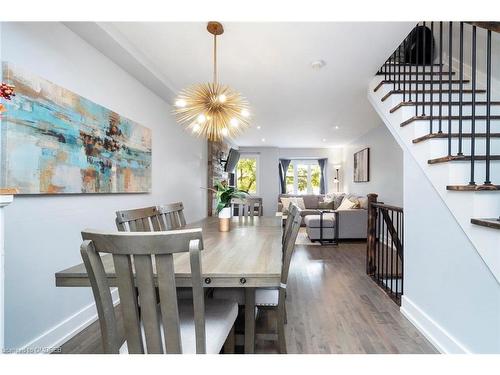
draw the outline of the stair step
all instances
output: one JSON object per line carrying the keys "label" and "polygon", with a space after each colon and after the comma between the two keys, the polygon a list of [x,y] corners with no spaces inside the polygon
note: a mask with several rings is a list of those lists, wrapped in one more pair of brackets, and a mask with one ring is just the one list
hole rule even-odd
{"label": "stair step", "polygon": [[[423,116],[414,116],[407,120],[406,120],[400,124],[401,127],[405,126],[415,121],[430,120],[432,119],[429,115],[425,115]],[[458,120],[461,118],[458,116],[433,116],[432,118],[433,122],[435,119],[436,121],[440,119],[443,120]],[[487,116],[481,116],[475,116],[475,120],[478,121],[483,121],[487,119]],[[490,120],[500,120],[500,116],[498,115],[492,115],[491,117],[490,115]],[[472,120],[472,116],[462,116],[462,120]]]}
{"label": "stair step", "polygon": [[[454,161],[470,161],[472,156],[468,155],[453,155],[451,156],[447,156],[428,160],[428,164],[435,164]],[[484,155],[477,155],[473,158],[478,161],[482,161],[486,160],[486,156]],[[491,155],[489,160],[500,160],[500,155]]]}
{"label": "stair step", "polygon": [[500,185],[487,184],[477,185],[472,185],[469,184],[465,185],[449,185],[447,186],[447,190],[452,191],[500,191]]}
{"label": "stair step", "polygon": [[[412,95],[415,95],[415,93],[419,95],[428,94],[438,94],[440,93],[447,94],[451,92],[453,94],[459,94],[460,90],[459,89],[455,89],[449,90],[448,89],[442,90],[434,89],[436,90],[419,90],[415,91],[415,90],[412,91]],[[403,94],[403,90],[390,90],[388,93],[381,98],[381,101],[384,101],[394,94]],[[482,94],[486,93],[486,90],[482,89],[476,89],[476,94]],[[462,93],[467,94],[472,94],[472,90],[470,89],[464,89],[463,88]],[[406,93],[409,94],[408,90]]]}
{"label": "stair step", "polygon": [[471,219],[471,223],[477,225],[491,228],[496,229],[500,229],[500,220],[497,218],[482,218],[480,219]]}
{"label": "stair step", "polygon": [[[413,143],[418,143],[431,139],[447,139],[448,137],[448,133],[432,133],[412,140]],[[487,134],[483,133],[476,133],[475,136],[477,138],[485,138]],[[500,138],[500,133],[490,133],[490,137],[493,138]],[[470,133],[462,133],[462,137],[465,138],[472,138],[472,134]],[[452,133],[451,136],[453,138],[458,138],[460,134],[456,133]]]}
{"label": "stair step", "polygon": [[[411,79],[413,80],[400,80],[399,83],[400,86],[407,85],[415,84],[428,85],[434,84],[435,85],[439,85],[441,81],[435,80],[415,80]],[[385,84],[398,84],[398,82],[393,80],[383,80],[374,88],[374,92],[375,92],[379,89]],[[451,84],[460,84],[460,80],[453,80],[452,79]],[[471,82],[468,80],[462,80],[462,83],[467,84]],[[443,85],[451,83],[447,80],[442,82]]]}
{"label": "stair step", "polygon": [[[383,73],[385,72],[377,72],[376,76],[377,75],[379,76],[382,75],[400,75],[398,74],[404,75],[402,74],[411,75],[418,75],[416,74],[423,75],[450,75],[450,72],[442,72],[436,71],[432,72],[425,70],[427,71],[418,71],[420,72],[412,71],[408,72],[408,70],[406,73],[394,71]],[[456,73],[451,71],[451,75],[455,75]]]}
{"label": "stair step", "polygon": [[[434,102],[434,100],[431,104],[430,102],[413,102],[409,101],[411,102],[401,102],[390,110],[390,113],[394,113],[397,110],[405,106],[416,106],[414,105],[423,106],[421,105],[429,106],[432,104],[432,106],[439,106],[439,102]],[[460,102],[456,101],[452,101],[451,103],[442,101],[442,105],[443,107],[447,107],[450,103],[451,105],[452,106],[459,106]],[[463,101],[461,106],[472,106],[472,102],[470,101]],[[487,102],[484,102],[476,101],[475,105],[478,106],[486,106]],[[493,106],[495,106],[500,105],[500,101],[493,101],[489,103]]]}

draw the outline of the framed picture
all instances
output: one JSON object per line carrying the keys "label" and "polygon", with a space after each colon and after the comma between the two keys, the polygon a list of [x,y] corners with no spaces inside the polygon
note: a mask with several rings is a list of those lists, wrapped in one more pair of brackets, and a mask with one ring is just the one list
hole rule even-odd
{"label": "framed picture", "polygon": [[368,182],[370,177],[369,170],[369,162],[370,164],[369,155],[370,157],[369,151],[369,147],[354,153],[354,182]]}

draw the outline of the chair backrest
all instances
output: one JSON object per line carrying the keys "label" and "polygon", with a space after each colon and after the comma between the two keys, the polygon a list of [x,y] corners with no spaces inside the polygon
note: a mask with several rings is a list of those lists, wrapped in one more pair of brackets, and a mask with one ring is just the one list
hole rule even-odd
{"label": "chair backrest", "polygon": [[[120,344],[116,320],[108,281],[100,254],[105,253],[112,254],[124,323],[125,336],[129,353],[182,353],[179,316],[177,300],[173,253],[190,252],[191,277],[192,281],[196,353],[206,353],[206,345],[203,290],[200,252],[203,248],[202,232],[200,228],[175,231],[142,233],[124,232],[108,233],[86,230],[81,233],[84,241],[81,247],[81,253],[89,278],[96,303],[100,323],[104,349],[105,353],[119,353]],[[160,311],[158,311],[153,268],[156,270]],[[141,328],[141,320],[144,328],[144,337]]]}
{"label": "chair backrest", "polygon": [[295,246],[296,239],[299,231],[302,219],[301,214],[301,210],[294,204],[290,204],[289,213],[287,219],[282,247],[283,250],[282,255],[282,260],[281,283],[282,287],[286,288],[290,265]]}
{"label": "chair backrest", "polygon": [[233,198],[231,201],[232,208],[232,212],[234,212],[234,209],[237,205],[238,209],[238,217],[240,218],[248,216],[252,218],[255,216],[255,208],[258,207],[258,216],[262,216],[262,198],[252,197],[247,197],[243,198]]}
{"label": "chair backrest", "polygon": [[185,226],[186,222],[183,210],[184,210],[183,202],[177,202],[169,204],[162,205],[157,207],[159,213],[162,220],[162,230],[173,230],[181,228]]}
{"label": "chair backrest", "polygon": [[170,204],[126,210],[116,211],[116,224],[119,231],[141,232],[148,231],[160,231],[180,229],[186,225],[186,221],[183,211],[184,207],[182,202],[178,202]]}
{"label": "chair backrest", "polygon": [[291,202],[290,201],[287,211],[287,217],[285,221],[285,226],[283,232],[282,240],[282,244],[284,244],[286,237],[286,236],[290,234],[289,230],[291,225],[293,221],[293,217],[296,213],[297,210],[299,210],[298,206]]}
{"label": "chair backrest", "polygon": [[116,211],[116,226],[119,231],[136,232],[158,231],[161,230],[160,215],[156,206],[140,208],[135,209]]}

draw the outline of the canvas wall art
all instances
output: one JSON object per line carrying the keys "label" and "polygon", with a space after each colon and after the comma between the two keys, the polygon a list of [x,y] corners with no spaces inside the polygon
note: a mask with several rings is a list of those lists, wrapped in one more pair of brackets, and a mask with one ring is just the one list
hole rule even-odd
{"label": "canvas wall art", "polygon": [[369,148],[366,148],[360,151],[359,151],[354,154],[354,182],[368,182],[370,177],[369,172],[369,162],[370,164],[369,156]]}
{"label": "canvas wall art", "polygon": [[109,193],[135,193],[151,191],[151,161],[152,157],[151,130],[108,109],[44,79],[23,70],[12,64],[4,62],[2,66],[2,77],[5,82],[15,85],[16,95],[6,106],[7,111],[2,115],[0,135],[1,149],[1,160],[0,187],[11,187],[18,188],[21,194]]}

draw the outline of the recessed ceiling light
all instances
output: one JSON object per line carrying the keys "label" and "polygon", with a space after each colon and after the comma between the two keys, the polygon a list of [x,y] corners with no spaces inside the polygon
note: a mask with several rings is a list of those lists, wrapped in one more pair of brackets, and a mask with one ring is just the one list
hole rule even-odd
{"label": "recessed ceiling light", "polygon": [[334,129],[337,130],[341,127],[338,126],[335,126]]}
{"label": "recessed ceiling light", "polygon": [[316,60],[312,62],[311,63],[311,67],[316,70],[318,70],[322,68],[326,65],[326,62],[323,60]]}
{"label": "recessed ceiling light", "polygon": [[324,142],[326,142],[326,139],[324,138],[321,140]]}
{"label": "recessed ceiling light", "polygon": [[264,138],[262,138],[261,141],[264,142],[267,140]]}
{"label": "recessed ceiling light", "polygon": [[259,130],[261,129],[261,126],[259,126],[255,127]]}

